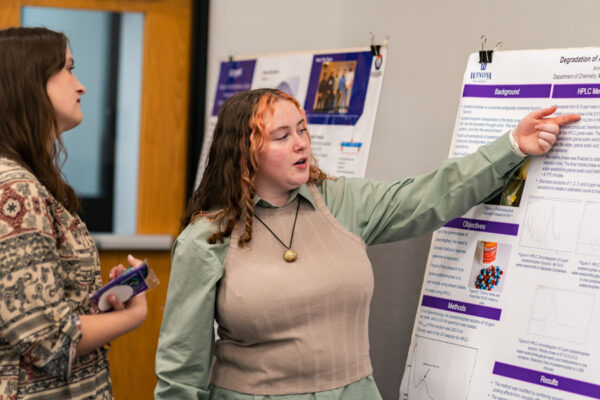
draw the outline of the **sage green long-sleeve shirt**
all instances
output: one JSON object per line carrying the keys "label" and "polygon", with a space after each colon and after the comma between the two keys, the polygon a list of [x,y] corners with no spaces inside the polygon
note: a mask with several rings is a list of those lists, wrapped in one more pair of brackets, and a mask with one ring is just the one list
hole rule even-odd
{"label": "sage green long-sleeve shirt", "polygon": [[[219,281],[223,275],[223,263],[229,248],[229,242],[210,245],[206,240],[215,230],[215,225],[203,219],[199,219],[180,234],[173,248],[171,273],[156,359],[156,370],[159,381],[155,391],[155,399],[206,400],[376,400],[381,398],[371,375],[341,388],[320,392],[289,395],[266,396],[239,393],[210,385],[209,374],[213,352],[214,332],[213,328],[215,304]],[[497,194],[524,159],[512,152],[507,133],[469,156],[446,160],[438,170],[417,177],[390,183],[377,182],[369,179],[345,178],[324,181],[318,188],[330,212],[348,230],[358,235],[368,244],[384,243],[414,237],[438,228],[446,222],[463,214],[473,206]],[[288,203],[301,196],[314,205],[314,201],[307,186],[303,185],[291,193]],[[255,198],[255,207],[274,207],[262,199]]]}

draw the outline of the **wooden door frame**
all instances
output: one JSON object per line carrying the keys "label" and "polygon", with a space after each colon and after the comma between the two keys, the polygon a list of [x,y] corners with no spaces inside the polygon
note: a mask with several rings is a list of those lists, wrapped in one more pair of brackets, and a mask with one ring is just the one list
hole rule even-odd
{"label": "wooden door frame", "polygon": [[192,22],[192,0],[5,0],[0,3],[0,28],[20,25],[22,6],[56,7],[101,10],[117,12],[140,12],[144,14],[144,31],[139,169],[137,223],[137,234],[178,234],[179,222],[185,202],[187,162],[190,62]]}

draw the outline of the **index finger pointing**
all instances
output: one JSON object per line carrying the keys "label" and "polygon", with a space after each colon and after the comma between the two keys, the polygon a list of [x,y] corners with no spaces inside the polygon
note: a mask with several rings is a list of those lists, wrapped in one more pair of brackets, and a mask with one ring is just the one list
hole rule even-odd
{"label": "index finger pointing", "polygon": [[576,114],[566,114],[568,115],[563,115],[552,118],[553,122],[559,125],[560,126],[570,123],[578,121],[581,119],[580,115]]}
{"label": "index finger pointing", "polygon": [[557,107],[558,106],[554,105],[549,107],[537,110],[531,112],[530,115],[535,118],[542,118],[550,115],[556,111]]}

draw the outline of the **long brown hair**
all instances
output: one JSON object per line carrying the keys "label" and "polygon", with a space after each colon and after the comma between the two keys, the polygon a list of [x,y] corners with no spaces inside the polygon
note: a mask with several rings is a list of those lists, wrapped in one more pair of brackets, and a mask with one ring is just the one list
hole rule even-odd
{"label": "long brown hair", "polygon": [[76,212],[80,205],[74,190],[64,181],[59,168],[61,157],[65,152],[59,135],[55,112],[45,87],[50,77],[64,67],[68,42],[64,34],[41,28],[29,28],[21,27],[0,30],[0,154],[18,162],[31,171],[56,199],[71,212]]}
{"label": "long brown hair", "polygon": [[[258,89],[238,94],[227,99],[221,106],[208,156],[206,168],[200,184],[190,200],[181,222],[183,228],[200,216],[204,216],[210,220],[218,223],[218,231],[208,238],[208,242],[213,244],[229,236],[235,226],[245,213],[245,229],[237,243],[242,246],[252,240],[252,224],[254,213],[255,179],[258,168],[258,156],[268,142],[265,130],[265,116],[273,113],[273,104],[277,101],[291,101],[304,116],[304,113],[297,100],[283,92],[272,89]],[[319,183],[328,177],[317,167],[316,160],[312,158],[309,169],[309,182]]]}

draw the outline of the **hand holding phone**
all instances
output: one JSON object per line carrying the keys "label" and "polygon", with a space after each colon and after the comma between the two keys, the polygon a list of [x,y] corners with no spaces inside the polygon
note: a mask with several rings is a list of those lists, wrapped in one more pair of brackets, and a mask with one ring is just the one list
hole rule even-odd
{"label": "hand holding phone", "polygon": [[110,311],[112,306],[108,299],[109,295],[113,294],[123,303],[132,297],[144,291],[157,285],[158,281],[146,262],[135,267],[131,267],[127,269],[119,276],[108,283],[90,296],[90,300],[95,304],[100,312]]}

